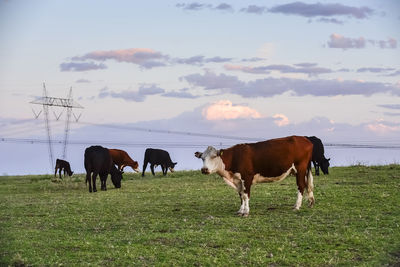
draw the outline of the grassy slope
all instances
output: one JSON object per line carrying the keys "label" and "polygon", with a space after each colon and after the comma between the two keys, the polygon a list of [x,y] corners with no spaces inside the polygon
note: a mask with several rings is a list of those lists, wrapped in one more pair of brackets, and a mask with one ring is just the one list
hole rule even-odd
{"label": "grassy slope", "polygon": [[178,172],[165,177],[147,175],[144,179],[132,174],[125,175],[121,190],[114,189],[110,183],[108,191],[89,194],[85,186],[83,175],[75,175],[62,181],[47,176],[0,177],[0,265],[16,264],[39,265],[116,265],[229,265],[234,264],[269,265],[375,265],[400,263],[400,164],[378,167],[353,166],[332,168],[329,176],[315,177],[315,188],[316,206],[310,210],[305,200],[299,213],[291,210],[296,198],[295,178],[291,177],[280,183],[257,185],[252,188],[251,209],[248,219],[235,216],[240,204],[237,194],[215,175],[204,176],[197,172]]}

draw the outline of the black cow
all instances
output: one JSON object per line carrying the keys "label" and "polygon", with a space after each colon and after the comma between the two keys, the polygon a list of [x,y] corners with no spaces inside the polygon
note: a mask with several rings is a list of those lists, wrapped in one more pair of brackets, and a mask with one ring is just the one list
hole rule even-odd
{"label": "black cow", "polygon": [[106,191],[106,181],[109,173],[111,177],[112,182],[117,189],[121,187],[122,172],[117,169],[114,165],[108,149],[100,146],[92,146],[87,148],[86,148],[84,156],[84,163],[86,171],[86,183],[89,182],[89,192],[92,192],[92,186],[91,181],[93,184],[93,192],[97,192],[96,185],[96,178],[99,173],[101,183],[101,190]]}
{"label": "black cow", "polygon": [[59,176],[61,180],[61,172],[63,169],[64,173],[64,178],[66,173],[70,176],[72,176],[73,172],[74,171],[71,171],[70,165],[68,161],[63,160],[59,159],[56,159],[55,172],[55,176],[53,177],[56,177],[57,169],[59,172]]}
{"label": "black cow", "polygon": [[315,168],[315,174],[319,176],[319,166],[321,169],[324,174],[329,174],[328,168],[330,165],[329,160],[331,159],[326,159],[324,155],[324,147],[321,140],[315,136],[307,137],[307,139],[311,141],[313,145],[313,148],[312,161]]}
{"label": "black cow", "polygon": [[164,177],[167,173],[168,167],[172,173],[174,170],[174,168],[177,163],[177,162],[173,163],[168,152],[160,149],[156,149],[148,148],[145,152],[143,167],[142,176],[143,177],[148,163],[150,163],[150,166],[152,174],[155,175],[154,171],[154,167],[158,165],[161,165],[162,170]]}

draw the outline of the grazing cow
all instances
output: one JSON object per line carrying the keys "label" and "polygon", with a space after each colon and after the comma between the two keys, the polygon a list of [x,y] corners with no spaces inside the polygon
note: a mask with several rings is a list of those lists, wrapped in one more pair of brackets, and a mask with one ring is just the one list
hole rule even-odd
{"label": "grazing cow", "polygon": [[281,181],[290,174],[296,175],[298,191],[296,203],[294,207],[296,211],[301,207],[304,191],[307,187],[309,206],[312,207],[315,201],[313,194],[313,178],[311,170],[312,144],[307,138],[296,136],[282,138],[248,144],[239,144],[229,148],[218,150],[210,146],[202,153],[196,151],[195,156],[203,160],[203,166],[201,170],[203,174],[217,173],[223,178],[226,183],[232,187],[238,192],[241,199],[241,207],[237,213],[241,216],[248,216],[249,210],[250,189],[253,184],[259,183]]}
{"label": "grazing cow", "polygon": [[128,153],[122,150],[116,149],[109,149],[109,152],[115,165],[117,165],[119,170],[122,171],[123,171],[124,167],[129,166],[134,170],[134,171],[139,172],[138,163],[137,161],[132,160]]}
{"label": "grazing cow", "polygon": [[64,173],[64,178],[66,173],[70,176],[72,176],[73,172],[74,171],[71,171],[70,165],[68,161],[63,160],[59,159],[56,159],[55,172],[55,176],[53,177],[56,177],[57,170],[59,170],[59,176],[61,180],[61,172],[63,169]]}
{"label": "grazing cow", "polygon": [[330,158],[326,159],[324,155],[324,147],[322,141],[318,138],[314,136],[307,137],[307,139],[311,141],[313,145],[312,161],[315,169],[315,173],[318,177],[319,175],[319,168],[321,168],[322,172],[325,174],[329,174],[329,170],[328,169],[330,165],[329,160],[330,162]]}
{"label": "grazing cow", "polygon": [[111,174],[111,178],[112,182],[117,189],[121,187],[122,172],[117,169],[114,165],[108,149],[100,146],[92,146],[87,148],[86,148],[84,156],[84,163],[86,171],[86,183],[89,182],[89,192],[92,192],[92,186],[91,181],[93,184],[93,192],[97,192],[96,185],[96,178],[99,173],[101,183],[101,190],[106,191],[106,182],[108,174]]}
{"label": "grazing cow", "polygon": [[174,172],[174,168],[177,163],[177,162],[173,163],[168,152],[164,150],[148,148],[145,152],[143,167],[142,176],[143,177],[148,163],[150,163],[150,168],[153,175],[155,175],[154,171],[154,167],[158,165],[161,165],[162,170],[164,177],[167,173],[168,168],[171,172]]}

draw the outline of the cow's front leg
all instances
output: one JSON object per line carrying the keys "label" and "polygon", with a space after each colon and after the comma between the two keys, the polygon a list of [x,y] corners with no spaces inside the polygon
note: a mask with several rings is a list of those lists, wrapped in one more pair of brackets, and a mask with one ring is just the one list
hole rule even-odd
{"label": "cow's front leg", "polygon": [[320,167],[318,162],[313,162],[315,167],[315,175],[318,176],[319,176],[319,169]]}
{"label": "cow's front leg", "polygon": [[148,162],[146,161],[144,161],[143,166],[142,177],[144,177],[146,168],[147,168]]}
{"label": "cow's front leg", "polygon": [[250,186],[247,187],[249,188],[246,188],[244,179],[242,181],[240,174],[235,174],[234,179],[234,183],[239,194],[241,201],[241,206],[237,213],[240,217],[241,216],[247,217],[249,213],[249,198]]}
{"label": "cow's front leg", "polygon": [[242,215],[244,212],[244,202],[242,197],[242,193],[240,192],[239,191],[239,196],[241,201],[241,205],[239,210],[237,212],[238,215],[241,216],[242,216]]}
{"label": "cow's front leg", "polygon": [[150,167],[151,171],[153,175],[154,177],[155,175],[154,168],[154,164],[151,164]]}
{"label": "cow's front leg", "polygon": [[163,175],[165,176],[167,172],[167,168],[165,167],[163,166],[165,165],[161,165]]}

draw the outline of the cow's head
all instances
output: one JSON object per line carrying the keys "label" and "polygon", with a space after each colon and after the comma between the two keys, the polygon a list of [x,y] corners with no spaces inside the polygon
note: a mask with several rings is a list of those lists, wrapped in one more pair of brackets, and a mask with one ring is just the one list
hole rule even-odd
{"label": "cow's head", "polygon": [[118,170],[113,163],[110,171],[111,177],[112,182],[116,189],[121,187],[121,181],[123,177],[122,178],[123,171]]}
{"label": "cow's head", "polygon": [[170,172],[174,172],[174,168],[177,163],[178,162],[172,162],[166,166],[170,171]]}
{"label": "cow's head", "polygon": [[196,152],[195,155],[197,158],[201,158],[203,161],[203,166],[200,171],[204,174],[208,174],[217,172],[218,171],[223,171],[225,167],[225,166],[220,156],[222,155],[222,150],[216,150],[214,147],[210,146],[202,153],[200,152]]}
{"label": "cow's head", "polygon": [[132,169],[137,172],[141,171],[139,169],[139,165],[137,161],[133,161]]}
{"label": "cow's head", "polygon": [[320,166],[321,169],[324,174],[329,174],[329,172],[328,168],[330,165],[329,160],[330,162],[330,158],[328,159],[324,158],[321,163]]}
{"label": "cow's head", "polygon": [[73,175],[73,171],[69,170],[68,173],[69,176],[72,176]]}

